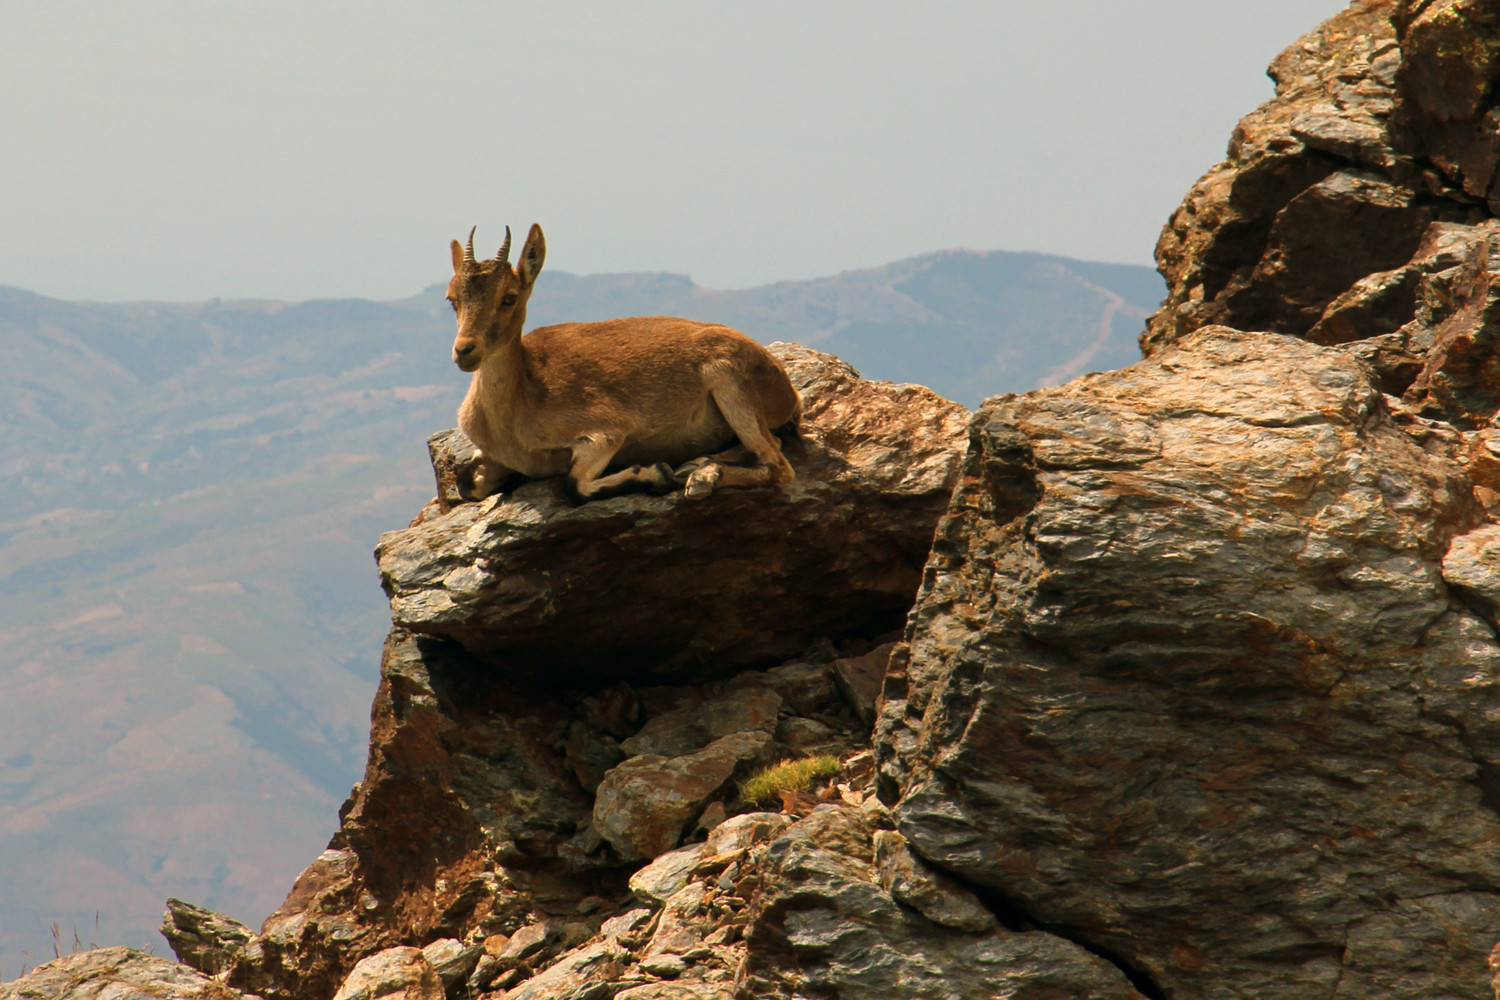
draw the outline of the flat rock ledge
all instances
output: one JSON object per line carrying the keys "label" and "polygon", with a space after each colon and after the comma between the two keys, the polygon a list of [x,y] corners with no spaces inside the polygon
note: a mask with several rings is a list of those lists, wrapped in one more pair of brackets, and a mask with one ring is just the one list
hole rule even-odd
{"label": "flat rock ledge", "polygon": [[453,504],[452,478],[467,445],[455,431],[433,442],[440,496],[411,528],[384,534],[376,551],[396,627],[454,641],[518,679],[529,676],[555,683],[640,678],[643,669],[660,675],[714,674],[783,661],[824,636],[874,635],[900,626],[919,582],[934,526],[954,487],[964,444],[967,410],[921,387],[864,381],[846,363],[815,351],[780,343],[772,346],[804,398],[803,438],[786,449],[798,479],[782,488],[720,490],[706,500],[635,495],[571,506],[557,480],[535,481],[482,502]]}
{"label": "flat rock ledge", "polygon": [[131,948],[119,946],[80,952],[64,956],[40,966],[17,980],[0,984],[0,1000],[254,1000],[214,979],[184,965]]}

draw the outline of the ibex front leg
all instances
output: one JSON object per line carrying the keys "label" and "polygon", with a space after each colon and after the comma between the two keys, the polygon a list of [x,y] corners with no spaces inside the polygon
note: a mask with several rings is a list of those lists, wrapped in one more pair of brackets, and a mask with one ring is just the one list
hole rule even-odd
{"label": "ibex front leg", "polygon": [[475,461],[458,477],[458,487],[460,495],[470,500],[482,500],[493,494],[513,488],[524,478],[518,473],[484,456],[482,452],[476,450]]}
{"label": "ibex front leg", "polygon": [[620,446],[620,441],[614,437],[594,436],[579,440],[572,449],[573,463],[566,477],[567,490],[574,503],[607,498],[634,492],[665,493],[675,490],[677,485],[670,466],[663,461],[647,467],[638,465],[607,475],[602,475]]}

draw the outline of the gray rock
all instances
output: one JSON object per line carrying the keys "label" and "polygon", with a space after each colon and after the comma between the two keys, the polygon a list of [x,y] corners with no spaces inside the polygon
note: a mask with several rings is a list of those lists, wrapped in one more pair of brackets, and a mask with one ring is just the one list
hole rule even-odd
{"label": "gray rock", "polygon": [[762,889],[751,905],[755,916],[746,930],[746,958],[739,986],[741,994],[764,998],[835,996],[849,1000],[990,1000],[995,997],[1073,997],[1118,1000],[1140,1000],[1120,971],[1068,941],[1040,932],[1016,934],[991,926],[986,933],[970,933],[939,925],[902,906],[882,888],[872,845],[875,829],[860,810],[823,805],[772,840],[758,864]]}
{"label": "gray rock", "polygon": [[612,939],[602,939],[567,953],[545,970],[505,993],[504,1000],[608,1000],[616,993],[611,983],[618,978],[630,957],[628,952]]}
{"label": "gray rock", "polygon": [[455,938],[445,938],[433,942],[422,948],[422,954],[432,966],[447,990],[465,981],[475,969],[484,951],[482,944],[466,945]]}
{"label": "gray rock", "polygon": [[394,947],[364,958],[356,965],[335,995],[333,1000],[377,1000],[388,997],[394,1000],[444,1000],[443,983],[421,950],[411,947]]}
{"label": "gray rock", "polygon": [[[654,932],[641,954],[643,967],[657,975],[678,975],[686,968],[685,956],[697,951],[703,944],[709,924],[705,907],[708,889],[701,883],[693,883],[683,887],[666,901]],[[659,962],[664,959],[669,959],[676,970],[670,973],[658,971],[645,964],[651,961]]]}
{"label": "gray rock", "polygon": [[629,887],[637,898],[652,905],[661,906],[670,897],[686,886],[694,868],[706,853],[706,846],[700,843],[673,850],[661,855],[631,876],[629,880]]}
{"label": "gray rock", "polygon": [[1500,627],[1500,526],[1488,525],[1454,539],[1442,563],[1442,575],[1446,582],[1471,597],[1489,622]]}
{"label": "gray rock", "polygon": [[873,725],[876,715],[877,702],[882,688],[887,666],[894,644],[885,644],[859,656],[838,659],[833,662],[834,679],[845,700],[855,711],[860,720],[867,726]]}
{"label": "gray rock", "polygon": [[568,725],[564,746],[564,751],[576,777],[585,791],[594,792],[608,770],[622,761],[628,755],[612,737],[598,733],[581,721],[575,720]]}
{"label": "gray rock", "polygon": [[545,920],[523,926],[516,930],[498,956],[502,963],[513,966],[522,962],[533,962],[547,951],[549,947],[558,943],[562,936],[562,924],[557,921]]}
{"label": "gray rock", "polygon": [[615,994],[615,1000],[730,1000],[734,995],[731,989],[699,981],[689,983],[675,983],[667,982],[642,984]]}
{"label": "gray rock", "polygon": [[[997,397],[976,415],[965,481],[940,529],[909,632],[911,650],[894,661],[877,735],[884,794],[894,797],[901,831],[924,860],[996,892],[1039,926],[1069,927],[1100,952],[1121,956],[1171,997],[1470,997],[1488,977],[1488,949],[1500,935],[1500,829],[1493,775],[1500,773],[1500,650],[1493,630],[1453,597],[1440,572],[1444,553],[1481,518],[1461,466],[1398,428],[1370,372],[1343,353],[1287,337],[1208,328],[1130,368],[1020,397]],[[1432,942],[1448,933],[1446,946],[1408,947],[1397,936]]]}
{"label": "gray rock", "polygon": [[599,932],[601,937],[619,938],[632,933],[644,927],[650,920],[652,911],[645,908],[638,908],[604,921]]}
{"label": "gray rock", "polygon": [[743,813],[730,818],[709,833],[706,843],[707,854],[720,855],[746,850],[759,843],[769,841],[792,822],[792,818],[782,813],[766,812]]}
{"label": "gray rock", "polygon": [[799,715],[818,715],[836,707],[837,693],[833,688],[832,663],[792,661],[772,668],[759,675],[744,675],[775,690],[782,698],[787,709]]}
{"label": "gray rock", "polygon": [[875,830],[872,841],[880,885],[898,902],[914,909],[935,924],[974,933],[982,933],[995,928],[996,919],[974,894],[943,873],[934,871],[912,855],[904,837],[894,830]]}
{"label": "gray rock", "polygon": [[843,742],[842,734],[825,724],[816,720],[794,716],[790,716],[779,720],[775,733],[777,741],[796,753],[798,756],[831,746],[837,746]]}
{"label": "gray rock", "polygon": [[180,961],[211,976],[226,970],[244,949],[253,933],[249,927],[222,914],[175,898],[168,898],[160,929]]}

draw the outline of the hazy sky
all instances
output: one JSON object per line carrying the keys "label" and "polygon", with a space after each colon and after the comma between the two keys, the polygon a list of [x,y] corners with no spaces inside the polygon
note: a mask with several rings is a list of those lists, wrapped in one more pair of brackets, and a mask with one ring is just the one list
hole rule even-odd
{"label": "hazy sky", "polygon": [[0,23],[0,282],[64,298],[403,297],[449,275],[446,242],[477,222],[480,254],[493,253],[507,223],[519,231],[538,220],[548,232],[548,266],[577,273],[668,269],[721,289],[824,275],[948,247],[1037,251],[1147,265],[1160,227],[1194,179],[1221,157],[1234,122],[1272,92],[1263,70],[1275,53],[1344,5],[1338,0],[1002,0],[893,4],[870,0],[728,3],[141,2],[5,1]]}

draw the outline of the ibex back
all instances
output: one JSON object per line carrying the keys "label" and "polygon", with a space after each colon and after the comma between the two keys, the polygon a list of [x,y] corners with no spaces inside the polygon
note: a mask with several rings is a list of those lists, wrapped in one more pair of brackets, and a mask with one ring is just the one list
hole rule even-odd
{"label": "ibex back", "polygon": [[546,254],[541,227],[533,225],[514,269],[509,262],[510,230],[495,259],[475,260],[472,229],[467,244],[451,243],[454,274],[446,294],[458,317],[453,361],[474,377],[458,414],[460,427],[481,452],[470,492],[477,500],[500,489],[517,476],[536,478],[564,474],[574,502],[640,491],[664,493],[683,485],[687,497],[704,498],[717,486],[757,486],[787,483],[795,477],[773,432],[798,428],[802,404],[782,365],[760,344],[728,327],[668,317],[643,317],[542,327],[522,336],[528,301]]}

